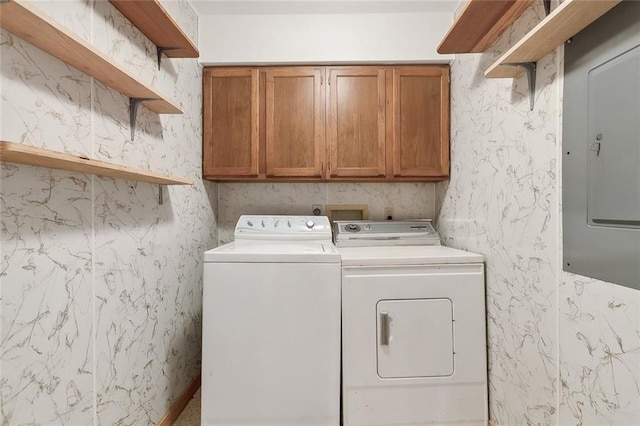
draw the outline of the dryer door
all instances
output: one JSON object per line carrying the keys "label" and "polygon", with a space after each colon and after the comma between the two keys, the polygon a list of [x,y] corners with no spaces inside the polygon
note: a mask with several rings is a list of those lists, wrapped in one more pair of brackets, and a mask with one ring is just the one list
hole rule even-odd
{"label": "dryer door", "polygon": [[377,303],[378,330],[377,347],[377,373],[382,378],[396,378],[450,376],[454,371],[453,327],[452,302],[448,298],[432,299],[382,300]]}

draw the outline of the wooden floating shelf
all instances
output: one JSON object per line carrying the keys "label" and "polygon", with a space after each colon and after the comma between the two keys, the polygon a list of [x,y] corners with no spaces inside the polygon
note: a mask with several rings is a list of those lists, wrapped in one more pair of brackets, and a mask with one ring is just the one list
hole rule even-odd
{"label": "wooden floating shelf", "polygon": [[0,141],[0,161],[24,164],[64,170],[97,175],[164,185],[193,185],[192,181],[185,179],[172,177],[143,170],[123,166],[115,164],[68,154],[41,148],[34,147],[12,142]]}
{"label": "wooden floating shelf", "polygon": [[109,0],[113,5],[168,57],[177,58],[198,58],[199,54],[198,49],[163,7],[158,0]]}
{"label": "wooden floating shelf", "polygon": [[525,70],[518,66],[511,66],[506,64],[513,64],[534,63],[558,47],[590,24],[618,4],[622,0],[565,0],[543,20],[515,45],[496,61],[485,73],[486,78],[515,78]]}
{"label": "wooden floating shelf", "polygon": [[52,19],[31,5],[21,0],[2,0],[0,4],[0,26],[6,30],[27,41],[48,53],[130,98],[143,100],[142,104],[151,110],[159,114],[182,114],[181,108],[166,97],[142,83],[126,71],[112,63],[110,59],[89,44],[58,24]]}
{"label": "wooden floating shelf", "polygon": [[438,47],[437,52],[441,54],[468,53],[477,53],[484,52],[522,13],[526,9],[532,4],[534,0],[469,0]]}

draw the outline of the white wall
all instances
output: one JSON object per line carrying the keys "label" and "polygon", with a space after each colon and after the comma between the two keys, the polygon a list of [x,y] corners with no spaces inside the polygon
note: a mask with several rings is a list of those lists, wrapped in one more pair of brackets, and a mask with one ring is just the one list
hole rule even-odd
{"label": "white wall", "polygon": [[[107,1],[36,1],[34,5],[120,64],[125,69],[182,106],[182,115],[158,115],[141,106],[134,142],[129,139],[128,98],[5,31],[0,29],[1,139],[179,176],[194,181],[194,185],[165,187],[164,205],[157,202],[158,185],[2,162],[0,200],[0,349],[0,425],[34,424],[69,425],[156,424],[200,370],[202,293],[202,253],[216,244],[216,185],[201,181],[201,68],[196,59],[164,59],[161,70],[157,70],[155,46]],[[162,3],[193,39],[197,38],[197,16],[187,1],[166,0]]]}
{"label": "white wall", "polygon": [[450,62],[452,55],[437,55],[436,48],[452,22],[452,14],[444,12],[418,13],[356,13],[334,14],[288,14],[284,15],[262,14],[249,15],[245,14],[207,15],[200,17],[200,62],[206,65],[223,64],[310,63],[338,63],[389,62],[439,63]]}
{"label": "white wall", "polygon": [[542,3],[536,2],[485,54],[459,55],[452,64],[452,102],[451,181],[437,185],[438,228],[447,245],[482,253],[486,258],[490,416],[497,425],[535,424],[552,425],[601,424],[638,425],[640,421],[640,291],[564,272],[562,268],[562,220],[561,197],[562,148],[561,133],[563,61],[563,47],[539,60],[534,110],[530,112],[526,76],[515,79],[485,79],[484,72],[501,54],[544,17]]}

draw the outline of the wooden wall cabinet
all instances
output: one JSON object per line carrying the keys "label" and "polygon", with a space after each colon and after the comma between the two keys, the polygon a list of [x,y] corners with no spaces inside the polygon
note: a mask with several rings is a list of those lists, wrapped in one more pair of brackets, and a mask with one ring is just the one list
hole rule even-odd
{"label": "wooden wall cabinet", "polygon": [[274,67],[234,68],[204,68],[204,94],[203,173],[205,179],[220,181],[444,181],[449,175],[449,65],[397,66]]}
{"label": "wooden wall cabinet", "polygon": [[386,114],[385,90],[386,84],[385,75],[386,71],[383,67],[367,66],[328,68],[328,133],[327,137],[328,147],[328,178],[385,177]]}
{"label": "wooden wall cabinet", "polygon": [[245,177],[258,177],[259,171],[259,74],[257,69],[245,68],[205,68],[203,75],[203,162],[204,178]]}
{"label": "wooden wall cabinet", "polygon": [[393,167],[393,176],[407,178],[416,177],[447,177],[449,173],[449,143],[450,125],[449,102],[449,66],[431,66],[429,67],[394,67],[392,73],[393,85],[392,83],[393,97],[391,103],[391,155]]}
{"label": "wooden wall cabinet", "polygon": [[324,142],[324,97],[322,89],[324,68],[290,67],[287,68],[270,68],[265,70],[266,88],[266,104],[264,109],[266,114],[266,127],[265,131],[266,145],[266,177],[313,178],[323,178]]}

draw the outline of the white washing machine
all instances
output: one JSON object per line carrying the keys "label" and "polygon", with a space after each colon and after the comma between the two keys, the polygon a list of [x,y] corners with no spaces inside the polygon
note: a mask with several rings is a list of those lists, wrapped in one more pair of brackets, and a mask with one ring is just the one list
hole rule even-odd
{"label": "white washing machine", "polygon": [[326,217],[278,216],[242,216],[236,225],[235,241],[204,253],[202,397],[202,425],[244,426],[281,425],[302,426],[311,425],[336,426],[340,424],[340,278],[341,270],[340,257],[332,242],[330,225]]}
{"label": "white washing machine", "polygon": [[342,328],[343,420],[345,426],[450,424],[461,425],[486,425],[488,421],[484,263],[481,255],[441,246],[439,236],[429,221],[419,220],[406,222],[340,221],[334,222],[334,239],[342,258]]}

